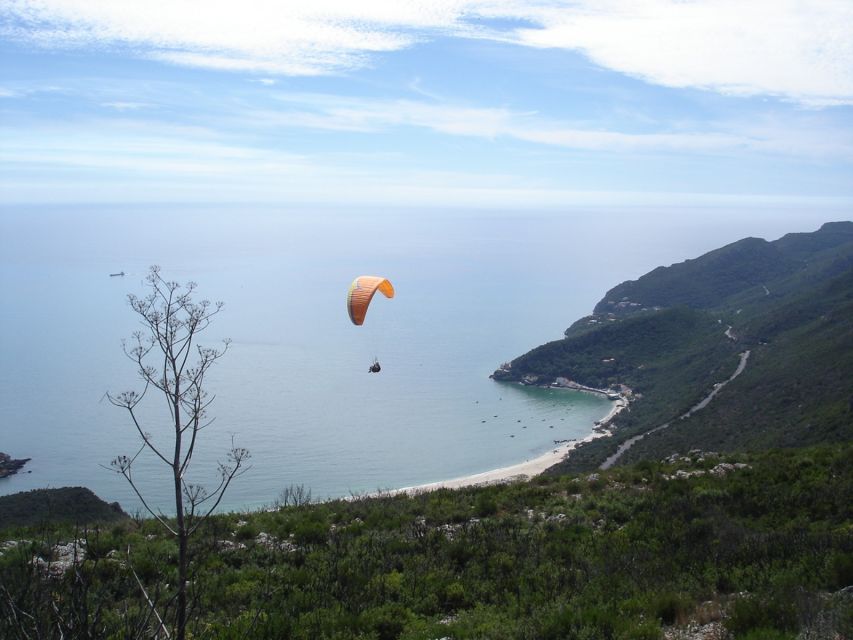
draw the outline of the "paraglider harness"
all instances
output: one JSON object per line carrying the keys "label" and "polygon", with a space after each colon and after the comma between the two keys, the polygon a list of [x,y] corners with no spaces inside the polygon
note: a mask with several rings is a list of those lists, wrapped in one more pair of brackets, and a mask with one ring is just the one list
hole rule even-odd
{"label": "paraglider harness", "polygon": [[381,367],[379,363],[377,358],[374,358],[373,364],[369,367],[369,372],[373,373],[377,373],[381,371]]}

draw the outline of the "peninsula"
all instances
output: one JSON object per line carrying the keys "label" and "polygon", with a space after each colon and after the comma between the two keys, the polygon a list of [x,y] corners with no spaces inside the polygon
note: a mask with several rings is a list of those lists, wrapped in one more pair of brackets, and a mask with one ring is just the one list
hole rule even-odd
{"label": "peninsula", "polygon": [[608,422],[609,437],[593,439],[576,447],[551,473],[591,471],[600,467],[660,458],[694,449],[737,451],[849,441],[853,435],[853,328],[849,320],[853,315],[853,221],[827,223],[812,233],[791,233],[773,242],[749,237],[680,264],[661,266],[635,280],[626,281],[609,290],[589,315],[573,323],[559,340],[542,345],[502,365],[491,377],[504,382],[596,390],[622,399],[629,407]]}
{"label": "peninsula", "polygon": [[30,461],[30,458],[18,459],[14,459],[8,454],[0,451],[0,478],[4,478],[16,474],[26,463]]}

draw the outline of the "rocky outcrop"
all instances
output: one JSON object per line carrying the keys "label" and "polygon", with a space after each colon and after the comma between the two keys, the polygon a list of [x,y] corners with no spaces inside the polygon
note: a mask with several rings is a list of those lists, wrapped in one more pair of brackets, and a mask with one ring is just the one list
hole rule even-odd
{"label": "rocky outcrop", "polygon": [[57,579],[62,577],[68,570],[82,563],[86,557],[86,541],[82,539],[78,539],[67,543],[60,543],[55,545],[51,548],[50,553],[46,559],[39,556],[34,557],[32,563],[45,577]]}
{"label": "rocky outcrop", "polygon": [[10,455],[0,451],[0,478],[5,478],[18,472],[31,458],[19,459],[12,459]]}

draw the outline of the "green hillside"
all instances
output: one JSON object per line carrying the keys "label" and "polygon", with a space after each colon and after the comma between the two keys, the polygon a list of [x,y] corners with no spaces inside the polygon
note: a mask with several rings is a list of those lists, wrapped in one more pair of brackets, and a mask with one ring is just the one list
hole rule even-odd
{"label": "green hillside", "polygon": [[100,499],[89,489],[82,487],[64,487],[52,489],[39,489],[0,496],[0,527],[29,526],[45,523],[67,522],[74,524],[78,523],[83,524],[95,522],[111,522],[128,517],[117,503],[109,504]]}
{"label": "green hillside", "polygon": [[695,447],[728,450],[844,441],[853,438],[853,269],[817,289],[801,293],[782,305],[774,306],[772,313],[757,315],[739,328],[746,337],[742,340],[753,344],[753,358],[737,384],[723,390],[706,409],[638,443],[626,456],[626,462],[665,451]]}
{"label": "green hillside", "polygon": [[789,234],[773,242],[755,238],[747,238],[710,252],[698,258],[667,267],[660,267],[634,281],[625,282],[611,289],[596,306],[594,312],[598,314],[610,312],[627,313],[637,308],[625,302],[632,302],[644,307],[669,307],[681,305],[705,309],[732,307],[735,301],[730,299],[739,294],[750,293],[749,299],[760,298],[766,286],[773,292],[789,283],[801,284],[804,277],[815,273],[826,276],[839,274],[844,269],[832,264],[837,257],[845,258],[848,267],[852,266],[853,223],[849,222],[826,223],[817,232]]}
{"label": "green hillside", "polygon": [[602,463],[622,442],[681,416],[735,370],[739,353],[749,350],[751,357],[743,374],[723,389],[706,408],[638,442],[625,454],[624,461],[654,458],[699,446],[727,451],[845,441],[853,438],[853,239],[853,222],[826,223],[817,232],[790,234],[772,243],[750,237],[681,264],[658,268],[635,281],[625,282],[610,290],[596,306],[593,314],[574,323],[566,332],[566,338],[541,346],[513,360],[510,368],[496,372],[496,380],[548,382],[559,376],[599,388],[626,385],[642,395],[616,420],[614,437],[595,441],[579,449],[557,471],[592,469]]}
{"label": "green hillside", "polygon": [[[722,456],[704,454],[579,476],[545,477],[526,483],[319,504],[213,517],[193,540],[192,611],[188,637],[234,639],[489,640],[648,640],[695,637],[747,639],[848,638],[853,634],[853,467],[853,444]],[[89,638],[165,637],[147,600],[170,626],[177,543],[155,520],[127,520],[109,527],[42,527],[1,531],[0,546],[0,638]],[[76,540],[76,556],[67,553]]]}
{"label": "green hillside", "polygon": [[787,256],[774,244],[755,238],[747,238],[711,252],[699,258],[668,267],[659,267],[635,281],[625,282],[607,292],[604,299],[597,304],[594,311],[598,313],[630,311],[631,307],[619,304],[629,301],[648,307],[669,307],[682,305],[694,308],[712,308],[718,306],[730,296],[792,274],[801,267],[801,263]]}

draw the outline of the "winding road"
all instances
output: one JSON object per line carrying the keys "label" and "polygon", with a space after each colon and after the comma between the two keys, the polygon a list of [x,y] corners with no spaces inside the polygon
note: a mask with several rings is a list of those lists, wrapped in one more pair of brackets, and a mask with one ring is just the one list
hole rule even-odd
{"label": "winding road", "polygon": [[[688,418],[696,412],[706,407],[720,390],[744,371],[750,354],[749,349],[740,354],[740,361],[734,373],[724,382],[715,384],[713,390],[699,402],[682,415],[675,419],[678,420]],[[618,447],[617,451],[602,463],[599,468],[603,470],[611,468],[634,444],[648,435],[667,428],[676,420],[673,420],[627,440]]]}

